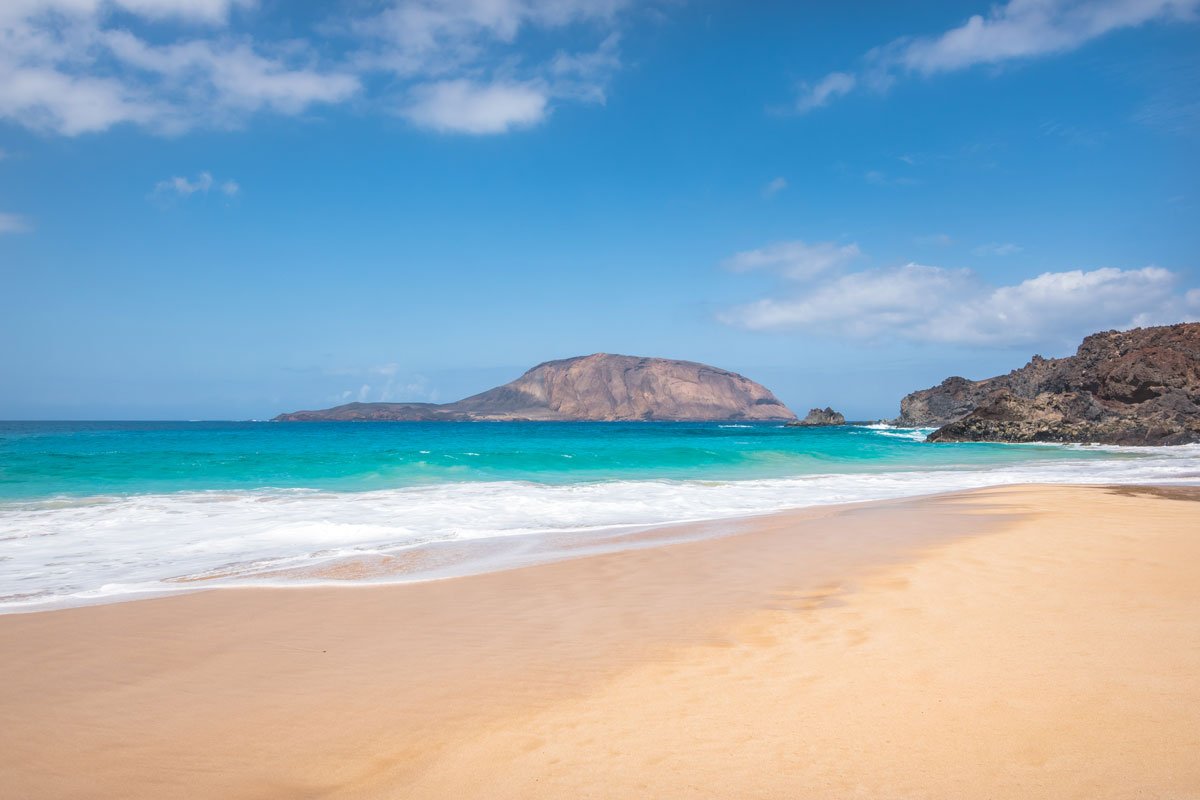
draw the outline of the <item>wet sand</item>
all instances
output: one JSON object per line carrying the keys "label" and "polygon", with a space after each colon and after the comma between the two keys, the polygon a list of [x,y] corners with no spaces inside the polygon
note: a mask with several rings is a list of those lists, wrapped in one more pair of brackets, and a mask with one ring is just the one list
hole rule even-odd
{"label": "wet sand", "polygon": [[644,797],[1200,798],[1200,510],[1198,490],[1140,491],[1047,486],[998,488],[929,498],[807,510],[743,520],[720,536],[428,583],[374,587],[219,590],[108,605],[0,617],[0,788],[11,798],[245,798]]}

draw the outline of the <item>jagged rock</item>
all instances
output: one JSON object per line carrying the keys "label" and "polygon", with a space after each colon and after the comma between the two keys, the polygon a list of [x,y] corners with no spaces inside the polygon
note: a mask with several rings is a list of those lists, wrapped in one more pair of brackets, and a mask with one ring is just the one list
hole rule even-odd
{"label": "jagged rock", "polygon": [[1036,394],[1036,388],[1055,370],[1062,359],[1046,359],[1036,354],[1028,364],[1005,375],[974,381],[958,376],[949,377],[937,386],[913,392],[903,398],[900,404],[901,414],[891,423],[900,427],[940,427],[960,419],[973,411],[993,392],[1006,389],[1022,395]]}
{"label": "jagged rock", "polygon": [[826,409],[812,408],[802,420],[795,420],[787,423],[787,427],[808,427],[845,425],[845,416],[827,406]]}
{"label": "jagged rock", "polygon": [[796,416],[766,388],[736,373],[693,362],[606,354],[595,354],[539,364],[512,382],[450,404],[397,403],[354,403],[320,411],[302,411],[278,415],[277,421],[376,420],[484,420],[609,421],[632,420],[689,421],[724,420],[792,420]]}
{"label": "jagged rock", "polygon": [[938,387],[909,395],[902,403],[902,421],[907,410],[915,419],[925,412],[970,406],[959,419],[946,422],[928,438],[932,441],[1083,442],[1131,445],[1164,445],[1200,442],[1200,322],[1168,326],[1099,333],[1086,338],[1074,356],[1058,359],[1035,358],[1028,365],[1004,376],[955,387],[953,394]]}

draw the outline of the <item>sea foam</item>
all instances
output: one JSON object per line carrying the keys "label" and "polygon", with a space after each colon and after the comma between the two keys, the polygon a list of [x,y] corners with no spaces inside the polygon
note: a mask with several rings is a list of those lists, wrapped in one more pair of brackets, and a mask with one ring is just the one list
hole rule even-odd
{"label": "sea foam", "polygon": [[935,469],[736,480],[609,480],[555,485],[521,481],[461,482],[357,492],[287,489],[181,492],[40,499],[0,503],[0,613],[119,599],[145,593],[196,588],[185,580],[207,576],[206,586],[245,585],[259,575],[301,565],[310,566],[350,556],[384,555],[444,543],[559,532],[582,538],[603,531],[759,514],[797,507],[913,496],[979,487],[1023,483],[1200,483],[1200,446],[1137,449],[1135,458],[1123,448],[1111,448],[1114,458],[1043,460],[983,468],[946,465]]}

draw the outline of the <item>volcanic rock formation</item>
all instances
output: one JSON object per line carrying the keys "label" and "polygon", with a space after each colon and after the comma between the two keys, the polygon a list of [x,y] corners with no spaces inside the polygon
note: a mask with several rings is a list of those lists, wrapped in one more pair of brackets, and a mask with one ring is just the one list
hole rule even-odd
{"label": "volcanic rock formation", "polygon": [[837,426],[846,424],[844,415],[827,406],[825,409],[815,408],[811,409],[803,419],[788,422],[786,427],[804,427]]}
{"label": "volcanic rock formation", "polygon": [[1200,442],[1200,322],[1100,333],[1086,337],[1074,356],[1057,359],[1034,358],[1025,366],[1006,375],[978,381],[952,377],[937,387],[912,393],[903,399],[898,424],[908,426],[941,425],[928,439],[936,441],[1080,442],[1132,445],[1163,445]]}

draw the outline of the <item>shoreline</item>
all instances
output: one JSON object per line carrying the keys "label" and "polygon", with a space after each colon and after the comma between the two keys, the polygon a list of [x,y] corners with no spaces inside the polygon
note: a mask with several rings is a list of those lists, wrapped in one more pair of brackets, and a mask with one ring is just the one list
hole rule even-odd
{"label": "shoreline", "polygon": [[[940,488],[927,482],[946,478],[943,472],[818,474],[801,481],[805,493],[818,484],[824,486],[813,500],[790,496],[787,506],[772,498],[766,484],[781,492],[791,491],[790,479],[747,480],[743,487],[736,482],[722,482],[726,495],[742,493],[738,512],[699,516],[663,521],[606,523],[582,527],[493,533],[404,544],[366,545],[365,552],[325,554],[320,550],[287,556],[265,556],[266,566],[253,561],[230,561],[221,566],[145,577],[127,582],[116,579],[105,585],[35,600],[11,595],[0,607],[0,617],[15,614],[43,613],[70,608],[158,599],[201,590],[340,586],[353,582],[369,586],[387,586],[466,577],[574,558],[726,535],[760,518],[883,503],[896,503],[1005,487],[1056,485],[1089,486],[1131,485],[1200,486],[1200,477],[1173,464],[1141,469],[1145,475],[1115,475],[1078,482],[1075,476],[1031,480],[1027,475],[1005,475],[1003,466],[993,471],[966,471],[971,479],[954,486]],[[865,499],[830,499],[821,493],[832,490],[823,484],[851,478],[885,483],[870,488]],[[651,498],[662,496],[663,485],[650,480]],[[322,517],[345,509],[339,506],[316,511]],[[33,530],[52,525],[52,519],[38,520]],[[256,513],[256,522],[270,516],[270,508]],[[563,487],[539,485],[535,491],[556,491]],[[169,514],[160,524],[172,524]],[[901,483],[887,486],[900,475]],[[359,550],[347,543],[342,549]]]}
{"label": "shoreline", "polygon": [[[1198,488],[1035,486],[981,489],[745,518],[732,533],[437,581],[356,587],[240,588],[0,616],[0,782],[20,796],[370,797],[749,796],[867,796],[1126,797],[1153,787],[1185,797],[1200,793],[1200,770],[1178,754],[1199,747],[1200,592],[1188,571],[1200,561]],[[1067,712],[1034,715],[1033,697]]]}

